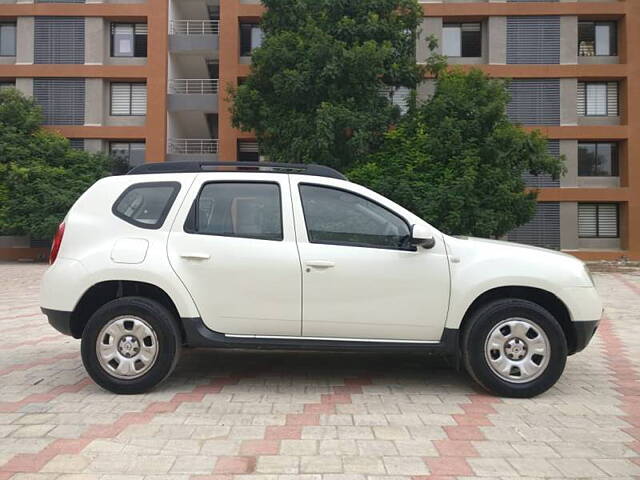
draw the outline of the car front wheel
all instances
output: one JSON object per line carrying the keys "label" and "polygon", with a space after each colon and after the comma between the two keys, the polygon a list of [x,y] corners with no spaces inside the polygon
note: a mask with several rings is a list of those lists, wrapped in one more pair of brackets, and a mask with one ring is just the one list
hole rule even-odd
{"label": "car front wheel", "polygon": [[486,390],[501,396],[527,398],[543,393],[554,385],[561,375],[565,367],[567,354],[567,342],[561,327],[555,318],[543,307],[530,301],[519,299],[501,299],[489,303],[473,314],[463,332],[463,354],[465,366],[469,374]]}
{"label": "car front wheel", "polygon": [[157,302],[143,297],[125,297],[109,302],[97,310],[90,318],[83,332],[81,347],[83,363],[90,376],[98,385],[114,393],[127,394],[144,393],[163,381],[174,369],[179,357],[180,349],[180,335],[174,316],[163,306]]}

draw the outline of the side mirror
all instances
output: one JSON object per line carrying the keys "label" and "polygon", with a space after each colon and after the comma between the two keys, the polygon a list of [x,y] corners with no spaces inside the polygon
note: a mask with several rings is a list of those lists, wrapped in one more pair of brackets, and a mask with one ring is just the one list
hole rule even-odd
{"label": "side mirror", "polygon": [[411,244],[415,246],[421,246],[426,249],[432,249],[435,245],[435,238],[434,238],[431,230],[427,227],[423,225],[417,224],[413,224],[411,231]]}

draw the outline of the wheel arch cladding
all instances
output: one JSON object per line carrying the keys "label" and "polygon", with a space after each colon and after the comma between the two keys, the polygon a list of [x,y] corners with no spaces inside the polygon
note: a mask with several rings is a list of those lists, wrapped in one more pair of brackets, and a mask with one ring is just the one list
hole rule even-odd
{"label": "wheel arch cladding", "polygon": [[[577,344],[576,337],[576,331],[572,321],[568,308],[557,296],[550,292],[545,290],[533,287],[517,286],[504,286],[491,289],[483,293],[474,300],[465,313],[460,326],[460,331],[463,332],[470,319],[477,310],[488,303],[495,300],[507,298],[514,298],[528,300],[537,304],[546,309],[559,323],[566,338],[569,354],[575,353]],[[461,342],[463,335],[460,335]]]}
{"label": "wheel arch cladding", "polygon": [[80,338],[85,327],[90,317],[102,306],[108,302],[115,299],[130,296],[137,296],[151,299],[156,301],[165,307],[173,315],[177,322],[182,338],[185,339],[185,334],[176,305],[169,295],[161,288],[155,285],[149,283],[137,281],[110,280],[97,283],[88,289],[83,295],[71,315],[71,335],[75,338]]}

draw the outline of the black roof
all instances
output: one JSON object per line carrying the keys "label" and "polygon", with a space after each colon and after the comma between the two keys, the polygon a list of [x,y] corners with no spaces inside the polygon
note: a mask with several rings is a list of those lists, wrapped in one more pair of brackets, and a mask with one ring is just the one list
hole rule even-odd
{"label": "black roof", "polygon": [[171,173],[219,172],[260,172],[294,174],[320,176],[344,180],[348,180],[343,174],[329,167],[313,164],[274,163],[264,162],[188,162],[170,161],[164,162],[148,163],[135,167],[128,172],[129,175],[146,174]]}

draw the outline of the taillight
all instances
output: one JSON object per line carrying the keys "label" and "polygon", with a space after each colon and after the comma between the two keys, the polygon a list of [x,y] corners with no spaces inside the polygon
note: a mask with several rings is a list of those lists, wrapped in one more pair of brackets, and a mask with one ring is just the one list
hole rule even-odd
{"label": "taillight", "polygon": [[53,264],[57,258],[63,237],[65,229],[65,222],[61,222],[53,238],[49,259],[49,264]]}

